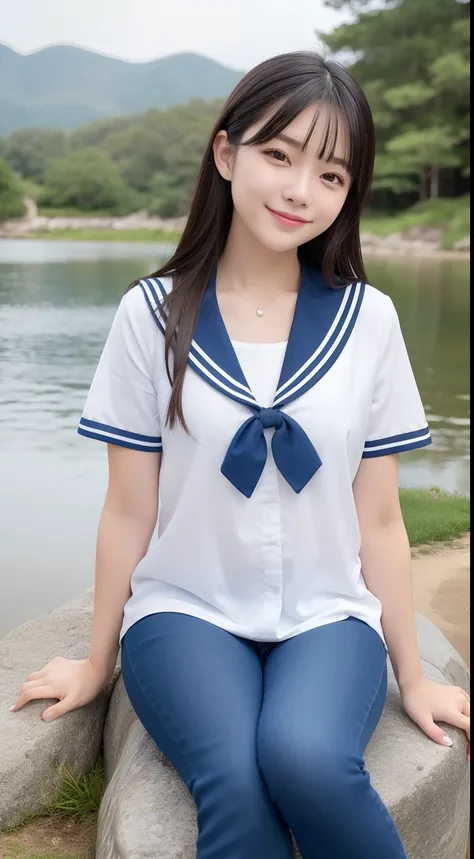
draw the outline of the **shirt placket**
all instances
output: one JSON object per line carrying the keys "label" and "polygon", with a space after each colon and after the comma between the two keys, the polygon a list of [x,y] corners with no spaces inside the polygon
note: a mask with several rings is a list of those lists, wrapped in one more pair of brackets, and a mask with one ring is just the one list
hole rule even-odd
{"label": "shirt placket", "polygon": [[263,606],[264,625],[273,636],[281,618],[283,595],[283,568],[282,547],[281,504],[277,470],[271,454],[271,440],[274,430],[265,430],[268,447],[268,460],[261,479],[263,484],[261,492],[262,514],[262,542],[261,547],[262,569],[262,579],[264,590]]}

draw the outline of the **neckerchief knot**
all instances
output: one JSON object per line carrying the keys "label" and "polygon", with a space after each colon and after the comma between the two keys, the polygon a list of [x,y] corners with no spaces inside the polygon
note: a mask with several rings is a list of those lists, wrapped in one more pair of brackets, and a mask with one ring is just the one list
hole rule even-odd
{"label": "neckerchief knot", "polygon": [[258,416],[261,421],[264,428],[265,429],[274,427],[276,429],[280,428],[283,423],[283,418],[281,413],[279,410],[272,408],[262,408],[258,414]]}
{"label": "neckerchief knot", "polygon": [[276,428],[271,443],[275,463],[280,472],[296,493],[300,492],[322,464],[318,454],[309,438],[298,422],[277,408],[261,408],[240,426],[231,442],[221,467],[221,471],[234,486],[247,497],[251,496],[260,478],[267,459],[267,444],[263,429]]}

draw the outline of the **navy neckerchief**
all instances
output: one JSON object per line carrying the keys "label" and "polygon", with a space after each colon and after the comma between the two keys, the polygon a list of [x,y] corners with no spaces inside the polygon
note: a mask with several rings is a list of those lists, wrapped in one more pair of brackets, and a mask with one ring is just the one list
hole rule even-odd
{"label": "navy neckerchief", "polygon": [[[355,325],[363,298],[365,283],[358,282],[339,288],[330,287],[319,270],[302,263],[300,288],[297,297],[294,316],[275,397],[271,408],[263,408],[258,404],[244,375],[221,315],[216,296],[216,273],[214,269],[203,297],[188,358],[188,364],[209,384],[221,393],[248,407],[253,413],[240,427],[231,441],[220,470],[238,490],[248,497],[252,495],[266,463],[267,449],[264,428],[275,427],[271,443],[275,464],[294,491],[299,493],[322,464],[316,449],[298,422],[282,411],[282,407],[304,394],[323,377],[341,354]],[[157,278],[149,278],[139,282],[153,316],[163,333],[166,328],[157,308],[167,294],[163,285]]]}

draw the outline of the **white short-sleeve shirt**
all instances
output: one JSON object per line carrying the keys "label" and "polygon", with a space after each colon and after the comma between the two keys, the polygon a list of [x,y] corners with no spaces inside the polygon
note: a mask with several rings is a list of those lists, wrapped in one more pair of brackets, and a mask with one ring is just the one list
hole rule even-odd
{"label": "white short-sleeve shirt", "polygon": [[165,419],[171,391],[164,360],[164,324],[157,307],[172,287],[172,278],[145,279],[123,296],[92,382],[78,430],[84,436],[145,451],[162,451],[157,524],[146,555],[132,572],[130,597],[125,605],[120,641],[132,624],[150,613],[170,611],[194,615],[243,637],[259,641],[280,641],[315,627],[354,616],[373,626],[386,646],[381,625],[381,603],[365,586],[360,560],[360,535],[352,487],[362,457],[375,457],[430,445],[430,432],[392,299],[372,286],[358,281],[338,289],[330,288],[319,270],[304,265],[288,343],[250,344],[230,340],[217,303],[214,273],[203,298],[188,360],[183,389],[183,408],[190,435],[177,423],[171,430]]}

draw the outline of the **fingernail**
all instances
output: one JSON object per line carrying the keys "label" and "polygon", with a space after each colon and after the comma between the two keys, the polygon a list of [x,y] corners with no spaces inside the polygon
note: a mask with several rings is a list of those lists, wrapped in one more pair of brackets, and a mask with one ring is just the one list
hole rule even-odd
{"label": "fingernail", "polygon": [[448,746],[452,746],[453,744],[452,740],[446,735],[444,735],[443,738],[442,737],[444,743]]}
{"label": "fingernail", "polygon": [[13,706],[9,708],[8,712],[11,712],[15,710],[16,708],[14,704]]}
{"label": "fingernail", "polygon": [[47,721],[49,721],[53,719],[53,714],[51,713],[46,713],[44,716],[44,720]]}

